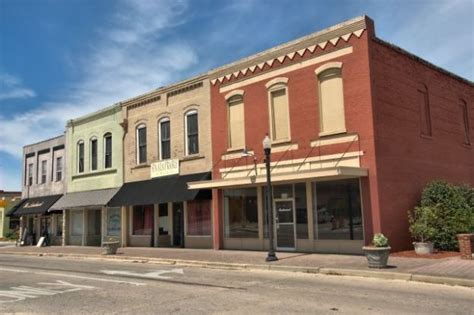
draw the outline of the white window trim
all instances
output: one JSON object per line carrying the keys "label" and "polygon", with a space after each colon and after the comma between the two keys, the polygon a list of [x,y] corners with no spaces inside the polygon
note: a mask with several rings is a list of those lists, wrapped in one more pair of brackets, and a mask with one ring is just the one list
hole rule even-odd
{"label": "white window trim", "polygon": [[[244,91],[242,90],[236,90],[234,91],[229,93],[225,96],[226,100],[227,110],[227,140],[228,146],[227,151],[235,151],[239,150],[240,151],[245,149],[246,147],[245,134],[245,107],[244,100],[243,95],[244,97]],[[230,121],[230,113],[231,99],[235,96],[240,96],[241,99],[244,112],[244,122],[243,135],[244,145],[240,147],[235,147],[228,145],[232,143],[230,143],[231,128]]]}
{"label": "white window trim", "polygon": [[[55,161],[56,163],[54,175],[54,181],[62,181],[63,179],[63,156],[58,156]],[[59,168],[60,170],[61,174],[61,178],[60,180],[56,179],[58,178]],[[60,162],[60,163],[58,162],[59,160]]]}
{"label": "white window trim", "polygon": [[198,146],[199,144],[199,115],[197,110],[196,109],[192,109],[185,113],[184,118],[185,138],[185,142],[184,140],[185,146],[185,155],[187,156],[194,155],[198,155],[200,150],[200,148],[199,148],[197,153],[189,154],[188,147],[188,135],[187,120],[188,116],[195,114],[197,115],[198,131]]}
{"label": "white window trim", "polygon": [[[96,136],[94,136],[89,139],[89,149],[90,147],[89,154],[89,163],[90,171],[92,171],[94,172],[99,170],[98,160],[98,156],[99,154],[98,149],[99,145],[98,140]],[[96,143],[96,155],[97,153],[96,160],[96,168],[95,171],[92,167],[92,160],[93,162],[92,155],[92,143],[95,139]]]}
{"label": "white window trim", "polygon": [[[162,153],[162,141],[161,128],[161,124],[165,122],[170,122],[170,118],[168,117],[162,117],[158,122],[158,147],[159,159],[162,160],[163,160]],[[171,157],[171,122],[170,124],[170,159]]]}
{"label": "white window trim", "polygon": [[[279,77],[270,81],[266,84],[267,90],[267,98],[269,118],[269,133],[272,143],[276,143],[291,142],[291,125],[289,97],[287,82],[288,84],[288,78],[284,77]],[[287,119],[288,129],[288,138],[284,139],[275,139],[273,133],[273,121],[272,98],[272,92],[278,91],[284,89],[287,101],[287,107],[288,115]]]}
{"label": "white window trim", "polygon": [[140,123],[136,128],[136,163],[138,165],[142,164],[146,164],[146,156],[145,159],[145,163],[140,163],[139,156],[139,130],[147,127],[145,123]]}
{"label": "white window trim", "polygon": [[111,166],[107,168],[106,165],[106,138],[110,136],[111,140],[111,154],[113,159],[113,137],[111,132],[106,132],[103,136],[103,168],[106,169],[112,169],[113,167],[113,161],[111,158]]}
{"label": "white window trim", "polygon": [[[77,143],[76,148],[76,161],[77,173],[80,174],[84,173],[85,171],[85,145],[83,140],[79,140]],[[79,147],[82,143],[83,147],[83,170],[81,173],[80,168],[80,158],[79,154],[80,152]]]}
{"label": "white window trim", "polygon": [[[314,73],[315,71],[316,76],[318,76],[323,72],[329,69],[335,68],[340,69],[342,69],[343,63],[341,62],[328,62],[315,69]],[[319,82],[319,77],[318,80]]]}
{"label": "white window trim", "polygon": [[[40,174],[40,184],[46,184],[47,180],[48,168],[48,164],[46,159],[40,161],[40,165],[41,169]],[[43,165],[45,165],[44,170],[45,179],[43,182]]]}

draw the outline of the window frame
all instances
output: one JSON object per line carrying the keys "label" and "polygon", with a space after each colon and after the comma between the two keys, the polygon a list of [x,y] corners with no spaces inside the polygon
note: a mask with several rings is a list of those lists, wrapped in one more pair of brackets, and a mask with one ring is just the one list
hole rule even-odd
{"label": "window frame", "polygon": [[[90,161],[90,170],[93,171],[97,171],[98,169],[98,141],[97,137],[91,137],[89,141],[90,151],[89,149]],[[95,156],[94,158],[93,151],[94,151],[93,144],[95,144]],[[95,169],[94,166],[94,161],[95,163]],[[95,157],[95,162],[94,160]]]}
{"label": "window frame", "polygon": [[[63,157],[61,156],[57,157],[56,158],[56,169],[55,176],[56,182],[61,181],[63,177],[62,175],[63,171]],[[61,174],[60,175],[60,176],[57,175]]]}
{"label": "window frame", "polygon": [[[105,133],[103,137],[104,147],[104,161],[103,159],[104,165],[104,169],[108,169],[113,167],[113,159],[112,161],[113,155],[113,138],[112,133],[108,132],[106,133]],[[110,139],[110,164],[111,165],[107,166],[107,155],[108,157],[107,150],[107,143],[109,137]]]}
{"label": "window frame", "polygon": [[27,185],[25,186],[32,186],[33,184],[34,172],[33,167],[34,169],[34,163],[28,163],[27,170]]}
{"label": "window frame", "polygon": [[[159,159],[162,160],[171,159],[171,121],[169,117],[162,117],[158,122],[158,143]],[[166,140],[169,144],[169,157],[165,158],[163,156],[163,149],[162,151],[163,146],[163,142],[161,128],[163,123],[167,123],[165,122],[169,123],[169,138]]]}
{"label": "window frame", "polygon": [[[147,162],[147,128],[145,123],[140,123],[136,128],[136,164],[139,165],[146,164]],[[145,129],[145,134],[144,132],[145,137],[145,141],[144,145],[145,151],[144,161],[142,162],[141,163],[140,156],[140,148],[141,148],[140,144],[139,133],[141,129]]]}
{"label": "window frame", "polygon": [[40,184],[45,184],[47,181],[47,160],[41,160],[41,165],[40,163],[41,171],[41,175],[40,180],[41,178]]}
{"label": "window frame", "polygon": [[[187,111],[184,116],[185,121],[184,125],[185,131],[185,155],[187,156],[191,156],[198,155],[200,151],[199,144],[199,114],[197,109],[192,109],[188,111]],[[188,130],[188,117],[195,115],[196,115],[196,119],[197,133],[196,132],[197,140],[197,152],[193,153],[189,153],[189,137],[195,135],[189,135]]]}
{"label": "window frame", "polygon": [[[245,112],[244,95],[243,91],[235,91],[230,93],[226,96],[227,110],[227,143],[228,150],[240,150],[246,148],[245,134],[246,136],[245,129]],[[238,146],[232,145],[231,137],[232,133],[231,118],[231,113],[230,109],[232,105],[233,106],[240,105],[240,102],[243,109],[243,126],[242,130],[243,146]]]}
{"label": "window frame", "polygon": [[[269,119],[269,135],[272,142],[274,144],[291,141],[291,127],[290,110],[289,99],[288,78],[279,77],[274,79],[270,81],[266,84],[267,92],[267,96]],[[281,139],[276,139],[274,132],[275,123],[273,107],[273,93],[283,90],[286,91],[285,92],[286,100],[286,107],[287,117],[286,121],[288,129],[288,137]]]}
{"label": "window frame", "polygon": [[[84,173],[85,171],[85,164],[84,166],[85,158],[84,160],[85,152],[85,147],[84,142],[83,140],[79,140],[77,143],[76,148],[77,152],[76,153],[76,161],[77,173],[80,174]],[[82,158],[81,155],[81,151],[80,149],[82,145]],[[81,158],[82,160],[82,171],[81,168]]]}

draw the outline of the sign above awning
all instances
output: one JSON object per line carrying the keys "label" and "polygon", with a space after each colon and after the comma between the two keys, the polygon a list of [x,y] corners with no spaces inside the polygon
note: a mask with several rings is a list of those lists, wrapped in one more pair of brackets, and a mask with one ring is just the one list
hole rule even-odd
{"label": "sign above awning", "polygon": [[142,181],[132,182],[124,184],[120,190],[110,201],[107,205],[112,207],[123,206],[144,205],[171,202],[177,202],[198,199],[211,199],[211,190],[189,190],[187,186],[187,182],[207,180],[211,178],[211,172],[193,174],[178,176],[173,176],[158,178]]}
{"label": "sign above awning", "polygon": [[[308,180],[339,179],[364,177],[368,176],[368,171],[366,168],[354,167],[347,167],[334,167],[303,171],[279,173],[273,174],[271,179],[272,183],[288,183]],[[236,178],[210,180],[204,181],[188,182],[189,189],[201,189],[224,188],[259,185],[266,184],[266,174],[260,174],[257,176],[252,176]]]}
{"label": "sign above awning", "polygon": [[46,214],[54,203],[64,195],[50,195],[52,196],[47,196],[30,198],[22,200],[19,205],[16,209],[11,215],[16,216],[30,215],[37,214]]}
{"label": "sign above awning", "polygon": [[50,210],[60,210],[77,208],[92,207],[101,207],[106,205],[110,200],[117,192],[120,188],[110,188],[112,189],[107,189],[86,191],[67,193],[52,206]]}
{"label": "sign above awning", "polygon": [[150,177],[152,178],[161,177],[180,174],[179,173],[179,160],[177,159],[171,159],[167,160],[151,163],[150,168]]}

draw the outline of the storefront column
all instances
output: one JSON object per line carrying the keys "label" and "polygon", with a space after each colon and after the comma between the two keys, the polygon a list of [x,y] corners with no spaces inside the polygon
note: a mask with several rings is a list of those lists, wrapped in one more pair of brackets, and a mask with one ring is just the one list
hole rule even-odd
{"label": "storefront column", "polygon": [[107,206],[106,208],[105,206],[101,208],[101,241],[100,243],[102,248],[104,242],[107,235],[106,233],[107,231]]}
{"label": "storefront column", "polygon": [[307,209],[308,229],[308,239],[311,241],[315,240],[314,239],[314,218],[313,205],[314,199],[313,201],[312,187],[312,183],[310,182],[306,182],[306,189]]}
{"label": "storefront column", "polygon": [[263,251],[264,245],[264,221],[263,198],[262,186],[257,186],[257,199],[258,219],[258,234],[259,240],[261,244],[261,248]]}
{"label": "storefront column", "polygon": [[81,246],[86,246],[87,244],[87,240],[88,226],[87,222],[88,222],[87,212],[86,209],[82,209],[83,215],[83,229],[82,242]]}
{"label": "storefront column", "polygon": [[121,245],[122,247],[126,247],[128,242],[128,222],[127,207],[123,206],[121,208]]}
{"label": "storefront column", "polygon": [[62,232],[63,230],[62,236],[62,240],[61,242],[62,246],[66,246],[67,243],[66,238],[69,232],[69,231],[67,223],[67,212],[68,211],[64,210],[62,212],[63,219],[62,224]]}
{"label": "storefront column", "polygon": [[154,224],[153,225],[154,231],[153,235],[154,239],[154,247],[158,247],[159,231],[159,206],[158,204],[154,204],[154,213],[153,220]]}
{"label": "storefront column", "polygon": [[213,248],[217,250],[223,248],[223,223],[222,194],[222,190],[216,189],[212,189],[212,206],[214,222],[213,227]]}

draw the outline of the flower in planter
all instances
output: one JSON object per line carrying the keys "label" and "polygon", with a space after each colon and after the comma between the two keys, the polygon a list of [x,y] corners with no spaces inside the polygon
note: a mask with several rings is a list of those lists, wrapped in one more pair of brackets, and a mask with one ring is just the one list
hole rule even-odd
{"label": "flower in planter", "polygon": [[376,233],[373,238],[372,243],[375,247],[387,247],[388,245],[388,238],[381,233]]}

